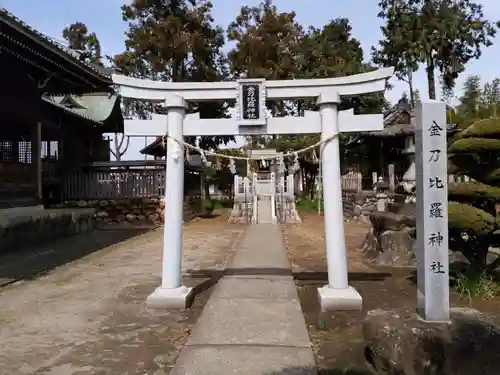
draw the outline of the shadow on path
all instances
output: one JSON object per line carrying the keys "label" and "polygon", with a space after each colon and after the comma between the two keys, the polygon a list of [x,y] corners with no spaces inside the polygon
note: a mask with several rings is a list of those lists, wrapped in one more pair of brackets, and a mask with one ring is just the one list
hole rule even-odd
{"label": "shadow on path", "polygon": [[290,368],[285,368],[277,372],[266,373],[265,375],[369,375],[372,373],[367,370],[357,369],[352,368],[338,369],[322,369],[318,370],[314,368],[296,367],[288,367]]}
{"label": "shadow on path", "polygon": [[[188,273],[191,278],[207,278],[219,280],[222,276],[293,276],[294,279],[299,281],[326,282],[328,281],[328,272],[294,272],[288,268],[230,268],[222,271],[210,270],[188,270]],[[360,272],[351,272],[349,275],[349,281],[382,281],[393,275],[387,272],[368,272],[364,273]]]}
{"label": "shadow on path", "polygon": [[154,229],[152,226],[143,226],[139,227],[120,225],[111,225],[96,230],[93,232],[59,240],[53,243],[25,249],[0,256],[0,287],[8,285],[20,280],[27,279],[34,279],[60,266],[71,262],[103,249]]}

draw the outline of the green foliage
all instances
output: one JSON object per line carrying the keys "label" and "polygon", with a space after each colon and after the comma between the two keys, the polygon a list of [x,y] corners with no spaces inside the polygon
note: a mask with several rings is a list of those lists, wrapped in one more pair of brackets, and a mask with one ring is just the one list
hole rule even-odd
{"label": "green foliage", "polygon": [[395,66],[398,78],[410,81],[412,73],[417,71],[421,64],[425,66],[428,83],[428,94],[431,99],[436,99],[435,86],[435,69],[439,71],[443,88],[452,89],[459,74],[463,72],[467,63],[471,60],[479,58],[483,48],[492,45],[492,41],[496,33],[498,25],[485,20],[481,5],[469,0],[456,1],[452,0],[402,0],[398,1],[388,0],[379,0],[380,11],[379,17],[385,20],[382,30],[383,38],[372,52],[374,62],[386,66]]}
{"label": "green foliage", "polygon": [[99,40],[94,32],[90,33],[86,25],[80,22],[76,22],[63,29],[62,37],[68,42],[70,48],[80,52],[80,60],[100,66],[104,65],[101,60],[101,48]]}
{"label": "green foliage", "polygon": [[[449,148],[452,162],[455,168],[465,174],[477,180],[477,182],[458,183],[449,185],[449,199],[457,202],[449,202],[449,215],[450,249],[462,252],[471,264],[471,270],[463,281],[464,285],[473,285],[464,280],[473,280],[474,285],[482,285],[482,279],[485,272],[495,268],[500,264],[500,257],[489,264],[488,259],[488,248],[500,244],[500,219],[497,215],[496,205],[500,202],[500,123],[496,117],[476,121],[459,134]],[[480,100],[480,95],[474,95],[474,100]],[[467,105],[474,106],[474,101]],[[474,112],[477,116],[480,112]]]}
{"label": "green foliage", "polygon": [[304,198],[300,198],[296,200],[296,206],[299,211],[307,213],[313,212],[317,212],[318,210],[318,206],[319,204],[320,213],[324,213],[324,209],[323,200],[318,198],[314,199]]}
{"label": "green foliage", "polygon": [[[222,50],[224,46],[224,31],[221,27],[214,25],[211,13],[213,3],[203,0],[154,1],[135,0],[121,7],[123,20],[129,23],[125,42],[126,50],[112,59],[115,66],[125,74],[136,77],[164,81],[219,81],[227,78],[226,59]],[[199,112],[202,118],[227,118],[227,105],[223,103],[191,103],[188,112]],[[217,137],[200,137],[200,147],[207,149],[218,149],[221,144],[226,144],[235,137]],[[147,117],[149,113],[160,109],[149,103],[127,103],[142,117]],[[192,138],[186,142],[194,143],[196,139]]]}
{"label": "green foliage", "polygon": [[470,205],[456,202],[450,202],[448,207],[449,221],[449,227],[456,231],[467,232],[473,232],[476,236],[490,235],[496,228],[496,224],[495,217],[489,213]]}
{"label": "green foliage", "polygon": [[[263,77],[271,80],[278,79],[315,78],[337,77],[369,71],[374,68],[365,63],[360,42],[352,36],[352,28],[348,19],[342,18],[334,19],[324,26],[304,28],[298,23],[294,12],[280,12],[271,1],[267,0],[254,7],[243,6],[238,16],[229,26],[227,32],[229,41],[235,42],[235,46],[228,54],[229,68],[232,75],[243,74],[248,77]],[[252,145],[260,145],[286,152],[306,147],[319,141],[319,134],[306,136],[275,136],[271,138],[253,137],[251,141]],[[356,113],[377,113],[387,107],[387,102],[382,94],[371,94],[358,97],[347,98],[342,104],[341,109],[355,108]],[[318,161],[321,151],[317,148],[299,156],[299,164],[305,178],[306,194],[311,197],[315,196],[314,183],[319,171]],[[316,105],[314,101],[300,101],[293,103],[277,101],[267,103],[268,107],[273,115],[303,115],[304,110],[314,109]],[[357,134],[341,135],[342,152],[346,156],[350,153],[358,156],[363,141]],[[289,165],[294,161],[286,160]]]}
{"label": "green foliage", "polygon": [[232,201],[230,200],[205,199],[204,199],[202,203],[203,213],[206,214],[210,214],[214,212],[215,210],[231,208],[232,206]]}
{"label": "green foliage", "polygon": [[450,200],[465,201],[476,202],[480,202],[489,201],[493,203],[500,202],[500,187],[490,186],[482,183],[474,182],[465,182],[463,183],[453,183],[448,185],[448,191]]}
{"label": "green foliage", "polygon": [[300,55],[302,28],[295,20],[295,13],[279,12],[271,1],[267,0],[254,7],[242,6],[240,13],[227,29],[228,40],[236,43],[235,48],[230,51],[228,55],[230,69],[233,74],[245,74],[248,78],[255,77],[270,79],[289,79],[295,77],[298,72],[297,56]]}
{"label": "green foliage", "polygon": [[500,139],[482,138],[467,138],[463,139],[460,139],[456,141],[450,146],[449,151],[451,153],[481,153],[500,152]]}
{"label": "green foliage", "polygon": [[500,139],[500,118],[492,117],[493,118],[488,118],[477,121],[467,128],[460,133],[462,138],[471,138],[475,137],[480,138],[493,138]]}
{"label": "green foliage", "polygon": [[498,282],[491,277],[485,274],[475,275],[459,274],[453,281],[453,285],[456,292],[463,298],[467,298],[471,302],[473,297],[478,297],[484,299],[491,299],[497,297],[500,293],[500,286]]}

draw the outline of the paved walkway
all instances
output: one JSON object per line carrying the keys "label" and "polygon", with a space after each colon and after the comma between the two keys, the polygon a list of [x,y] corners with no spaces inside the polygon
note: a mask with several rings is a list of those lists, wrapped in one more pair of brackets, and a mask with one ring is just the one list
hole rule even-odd
{"label": "paved walkway", "polygon": [[271,224],[255,224],[248,229],[226,271],[226,275],[218,283],[195,326],[170,375],[233,375],[276,375],[281,374],[308,375],[317,374],[308,333],[288,261],[286,255],[282,232],[279,226]]}

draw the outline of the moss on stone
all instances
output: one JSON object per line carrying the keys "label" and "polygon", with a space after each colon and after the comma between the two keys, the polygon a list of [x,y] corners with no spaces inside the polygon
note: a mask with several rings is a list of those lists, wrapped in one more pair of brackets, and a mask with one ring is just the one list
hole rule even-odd
{"label": "moss on stone", "polygon": [[479,138],[500,138],[500,118],[495,117],[477,121],[467,128],[460,133],[461,138],[470,138],[474,137]]}
{"label": "moss on stone", "polygon": [[453,183],[448,185],[448,193],[451,200],[461,201],[465,199],[465,200],[476,201],[481,200],[500,201],[500,188],[498,187],[491,186],[478,182],[465,182],[463,183]]}
{"label": "moss on stone", "polygon": [[451,153],[473,153],[496,152],[500,152],[500,139],[480,138],[464,138],[456,141],[451,145],[448,151]]}
{"label": "moss on stone", "polygon": [[491,234],[496,228],[496,218],[485,211],[469,205],[456,202],[450,202],[448,206],[449,223],[449,227],[451,230],[462,231],[472,231],[477,235],[484,235]]}

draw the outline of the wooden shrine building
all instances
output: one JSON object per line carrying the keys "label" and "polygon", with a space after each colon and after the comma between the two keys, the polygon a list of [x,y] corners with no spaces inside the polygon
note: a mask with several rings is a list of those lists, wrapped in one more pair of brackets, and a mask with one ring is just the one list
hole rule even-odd
{"label": "wooden shrine building", "polygon": [[109,146],[102,133],[123,132],[123,119],[120,106],[120,98],[113,92],[110,71],[81,61],[78,52],[56,43],[27,25],[4,9],[0,10],[0,208],[38,205],[58,199],[64,183],[64,176],[73,169],[87,163],[109,160]]}

